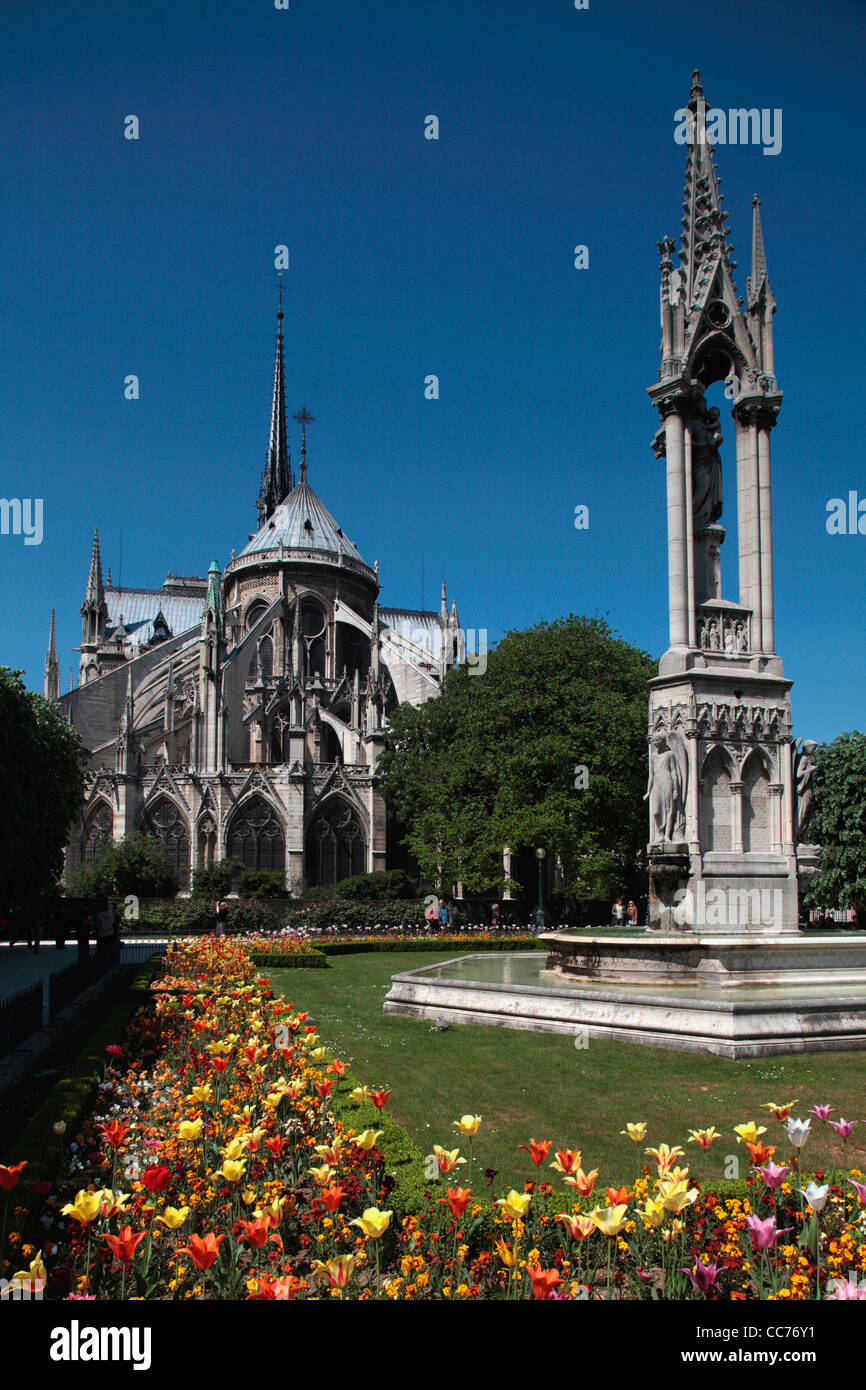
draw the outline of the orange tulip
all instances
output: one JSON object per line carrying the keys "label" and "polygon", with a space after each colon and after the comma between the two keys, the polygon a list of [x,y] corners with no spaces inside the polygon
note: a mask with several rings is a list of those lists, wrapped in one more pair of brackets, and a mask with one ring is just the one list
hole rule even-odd
{"label": "orange tulip", "polygon": [[265,1217],[260,1217],[251,1222],[240,1221],[239,1224],[245,1238],[252,1247],[257,1250],[261,1250],[266,1242],[272,1241],[282,1247],[282,1242],[279,1234],[272,1234],[269,1221]]}
{"label": "orange tulip", "polygon": [[370,1090],[369,1095],[377,1109],[382,1110],[385,1106],[391,1091],[385,1088],[378,1090]]}
{"label": "orange tulip", "polygon": [[333,1213],[337,1210],[344,1194],[344,1188],[337,1184],[332,1184],[320,1190],[319,1196],[328,1212]]}
{"label": "orange tulip", "polygon": [[146,1232],[141,1232],[137,1234],[133,1234],[131,1227],[127,1225],[121,1228],[118,1236],[106,1234],[104,1238],[115,1256],[124,1266],[129,1264],[140,1242],[145,1239]]}
{"label": "orange tulip", "polygon": [[471,1189],[464,1189],[458,1186],[456,1189],[447,1188],[448,1203],[451,1213],[456,1219],[460,1219],[464,1215],[466,1207],[471,1196]]}
{"label": "orange tulip", "polygon": [[772,1158],[776,1151],[776,1146],[769,1146],[761,1142],[753,1144],[748,1142],[746,1146],[750,1153],[753,1163],[757,1166],[765,1165]]}
{"label": "orange tulip", "polygon": [[536,1266],[527,1266],[527,1272],[529,1273],[535,1298],[540,1301],[546,1301],[549,1297],[551,1291],[560,1281],[560,1275],[556,1269],[544,1270]]}
{"label": "orange tulip", "polygon": [[630,1190],[623,1186],[616,1188],[609,1187],[605,1189],[607,1204],[612,1206],[627,1203],[631,1196]]}
{"label": "orange tulip", "polygon": [[112,1120],[110,1124],[104,1124],[100,1126],[103,1140],[113,1148],[118,1148],[123,1141],[125,1137],[129,1127],[128,1123],[121,1124],[116,1120]]}
{"label": "orange tulip", "polygon": [[578,1241],[585,1240],[595,1228],[591,1217],[581,1215],[559,1214],[554,1219],[566,1226],[572,1239]]}
{"label": "orange tulip", "polygon": [[208,1233],[203,1238],[193,1234],[189,1240],[189,1246],[181,1248],[177,1253],[182,1254],[188,1254],[198,1270],[204,1271],[210,1268],[218,1256],[220,1242],[225,1238],[224,1234],[217,1236],[213,1233]]}
{"label": "orange tulip", "polygon": [[540,1166],[545,1160],[552,1144],[551,1140],[544,1140],[538,1141],[531,1137],[528,1145],[519,1145],[518,1148],[526,1151],[535,1165]]}
{"label": "orange tulip", "polygon": [[322,1099],[327,1099],[331,1091],[336,1084],[336,1080],[327,1080],[323,1081],[318,1081],[314,1083],[314,1089]]}
{"label": "orange tulip", "polygon": [[596,1169],[587,1174],[579,1167],[575,1174],[565,1176],[564,1181],[578,1191],[581,1196],[589,1196],[594,1189],[599,1170]]}
{"label": "orange tulip", "polygon": [[259,1277],[248,1282],[248,1300],[288,1301],[298,1291],[307,1287],[306,1283],[291,1275],[282,1278],[271,1280]]}

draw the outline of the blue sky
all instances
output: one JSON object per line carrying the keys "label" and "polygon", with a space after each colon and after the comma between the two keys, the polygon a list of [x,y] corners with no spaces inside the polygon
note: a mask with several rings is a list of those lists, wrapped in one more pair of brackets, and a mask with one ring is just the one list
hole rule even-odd
{"label": "blue sky", "polygon": [[[369,562],[379,559],[384,605],[419,607],[436,606],[443,577],[467,627],[501,633],[570,612],[604,614],[624,637],[658,656],[667,644],[664,474],[648,447],[658,422],[646,393],[658,368],[658,238],[679,233],[685,150],[674,143],[674,111],[687,102],[691,69],[699,66],[710,106],[783,109],[782,152],[766,157],[759,146],[719,147],[717,157],[744,294],[753,192],[761,197],[770,276],[776,296],[776,368],[785,399],[773,442],[777,646],[792,679],[795,732],[823,739],[866,724],[865,536],[828,536],[827,499],[866,491],[861,387],[864,325],[862,65],[866,6],[834,0],[823,9],[794,0],[693,8],[685,25],[639,0],[594,0],[581,12],[568,0],[293,1],[286,12],[266,0],[148,0],[147,5],[0,3],[3,139],[0,143],[0,292],[5,311],[0,353],[0,496],[44,499],[44,542],[0,535],[1,657],[40,689],[50,610],[56,607],[63,690],[81,631],[79,614],[94,524],[116,579],[123,531],[123,582],[158,588],[167,572],[201,573],[247,541],[266,447],[275,331],[274,245],[289,245],[285,326],[288,408],[312,410],[309,480]],[[724,409],[727,547],[734,552],[731,423]],[[736,598],[736,559],[723,555],[724,592]],[[126,374],[140,376],[140,400],[123,399]],[[574,245],[589,246],[589,270],[573,269]],[[140,117],[140,140],[122,138],[126,115]],[[576,505],[590,506],[589,531],[573,528]],[[424,400],[424,378],[439,375],[440,399]],[[426,115],[439,116],[440,140],[424,140]]]}

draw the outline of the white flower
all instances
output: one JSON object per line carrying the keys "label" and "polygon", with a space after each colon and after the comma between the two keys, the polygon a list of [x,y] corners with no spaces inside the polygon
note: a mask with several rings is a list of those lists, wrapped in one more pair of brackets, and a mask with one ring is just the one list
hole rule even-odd
{"label": "white flower", "polygon": [[785,1127],[787,1131],[790,1142],[798,1149],[804,1145],[809,1135],[811,1127],[811,1119],[802,1120],[789,1117],[785,1123]]}
{"label": "white flower", "polygon": [[829,1189],[829,1185],[819,1186],[812,1181],[810,1181],[805,1189],[798,1189],[806,1199],[813,1211],[819,1214],[823,1209],[827,1200]]}

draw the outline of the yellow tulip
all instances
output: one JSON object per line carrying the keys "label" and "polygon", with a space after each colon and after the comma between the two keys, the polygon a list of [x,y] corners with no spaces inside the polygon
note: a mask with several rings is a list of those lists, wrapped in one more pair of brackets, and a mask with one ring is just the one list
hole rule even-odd
{"label": "yellow tulip", "polygon": [[707,1129],[696,1130],[692,1129],[688,1130],[690,1137],[687,1142],[695,1142],[701,1147],[705,1149],[709,1148],[712,1143],[721,1136],[714,1126]]}
{"label": "yellow tulip", "polygon": [[314,1150],[324,1162],[334,1165],[339,1162],[340,1152],[339,1146],[331,1144],[329,1145],[316,1145]]}
{"label": "yellow tulip", "polygon": [[466,1163],[465,1159],[459,1156],[459,1148],[452,1151],[445,1150],[441,1145],[433,1145],[433,1152],[437,1160],[439,1171],[445,1174],[452,1172],[455,1167]]}
{"label": "yellow tulip", "polygon": [[314,1059],[318,1061],[323,1061],[328,1055],[328,1049],[323,1046],[319,1046],[311,1054]]}
{"label": "yellow tulip", "polygon": [[157,1220],[164,1224],[169,1230],[176,1230],[185,1222],[189,1214],[190,1208],[186,1206],[178,1208],[172,1207],[167,1207]]}
{"label": "yellow tulip", "polygon": [[103,1218],[109,1218],[120,1213],[125,1213],[125,1205],[129,1198],[129,1194],[115,1193],[108,1189],[101,1189],[95,1195],[101,1199],[101,1214]]}
{"label": "yellow tulip", "polygon": [[328,1183],[331,1176],[335,1170],[326,1163],[317,1168],[311,1168],[309,1171],[315,1183],[320,1186],[324,1186]]}
{"label": "yellow tulip", "polygon": [[342,1290],[346,1285],[356,1264],[356,1257],[349,1255],[342,1255],[325,1264],[321,1261],[312,1261],[311,1268],[316,1276],[327,1280],[332,1287]]}
{"label": "yellow tulip", "polygon": [[178,1134],[180,1138],[185,1141],[197,1141],[201,1136],[203,1125],[203,1119],[199,1118],[193,1121],[184,1121],[178,1124]]}
{"label": "yellow tulip", "polygon": [[350,1093],[350,1098],[357,1103],[361,1103],[369,1098],[369,1091],[365,1084],[354,1088]]}
{"label": "yellow tulip", "polygon": [[627,1218],[626,1214],[628,1209],[625,1203],[608,1208],[596,1208],[589,1214],[598,1230],[608,1237],[614,1237],[625,1227]]}
{"label": "yellow tulip", "polygon": [[496,1251],[503,1265],[507,1268],[513,1267],[515,1260],[514,1250],[502,1239],[497,1239],[495,1246]]}
{"label": "yellow tulip", "polygon": [[665,1143],[661,1143],[658,1148],[646,1148],[645,1153],[653,1157],[657,1164],[660,1176],[664,1177],[671,1167],[675,1159],[684,1155],[684,1151],[677,1146],[670,1147]]}
{"label": "yellow tulip", "polygon": [[239,1182],[244,1175],[246,1165],[245,1161],[237,1161],[226,1159],[217,1171],[227,1182]]}
{"label": "yellow tulip", "polygon": [[454,1126],[466,1137],[473,1137],[478,1131],[482,1117],[465,1114],[460,1119],[453,1122]]}
{"label": "yellow tulip", "polygon": [[750,1144],[757,1144],[759,1136],[767,1132],[766,1126],[756,1126],[753,1120],[745,1124],[739,1125],[734,1127],[734,1131],[738,1137],[738,1142]]}
{"label": "yellow tulip", "polygon": [[91,1223],[100,1216],[103,1202],[103,1192],[90,1193],[82,1189],[77,1195],[74,1202],[66,1205],[62,1209],[62,1214],[71,1216],[83,1225]]}
{"label": "yellow tulip", "polygon": [[675,1181],[663,1181],[658,1184],[658,1196],[657,1200],[661,1201],[666,1211],[674,1213],[678,1213],[697,1199],[698,1193],[698,1188],[689,1189],[684,1179],[679,1179]]}
{"label": "yellow tulip", "polygon": [[380,1211],[374,1207],[365,1209],[362,1216],[349,1223],[360,1227],[368,1238],[379,1239],[390,1226],[392,1211]]}
{"label": "yellow tulip", "polygon": [[639,1122],[631,1123],[627,1122],[626,1129],[620,1132],[622,1135],[626,1135],[636,1143],[642,1142],[645,1139],[648,1127],[647,1122]]}
{"label": "yellow tulip", "polygon": [[204,1084],[192,1088],[191,1095],[187,1099],[192,1099],[201,1104],[206,1104],[211,1102],[214,1097],[214,1092],[210,1084]]}
{"label": "yellow tulip", "polygon": [[18,1271],[12,1275],[12,1282],[32,1283],[36,1281],[47,1282],[47,1272],[42,1259],[41,1248],[31,1262],[27,1271]]}
{"label": "yellow tulip", "polygon": [[353,1143],[357,1147],[367,1151],[371,1150],[375,1145],[378,1139],[382,1135],[383,1131],[375,1131],[371,1129],[366,1129],[354,1139]]}
{"label": "yellow tulip", "polygon": [[497,1199],[496,1204],[502,1206],[505,1212],[515,1219],[524,1217],[531,1202],[531,1194],[527,1193],[520,1194],[512,1188],[505,1199]]}
{"label": "yellow tulip", "polygon": [[647,1198],[644,1207],[636,1207],[637,1211],[643,1219],[645,1229],[656,1229],[663,1223],[666,1209],[663,1202],[659,1198],[653,1199]]}

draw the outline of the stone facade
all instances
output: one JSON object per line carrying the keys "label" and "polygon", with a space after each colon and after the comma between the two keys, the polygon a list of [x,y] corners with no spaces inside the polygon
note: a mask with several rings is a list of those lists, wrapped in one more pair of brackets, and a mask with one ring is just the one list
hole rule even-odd
{"label": "stone facade", "polygon": [[295,482],[288,452],[280,301],[268,459],[258,498],[258,530],[221,571],[214,561],[206,578],[169,575],[161,589],[123,589],[103,580],[98,531],[94,539],[82,613],[79,686],[60,697],[53,614],[44,686],[81,734],[89,764],[84,807],[67,849],[68,865],[91,861],[101,844],[142,830],[163,840],[185,890],[196,867],[230,857],[246,867],[280,871],[288,887],[326,882],[387,866],[385,805],[377,784],[376,765],[390,711],[403,700],[418,704],[438,693],[445,672],[464,657],[456,603],[448,609],[444,582],[439,612],[379,608],[378,563],[371,569],[307,482],[307,411],[296,416],[302,427],[300,478]]}

